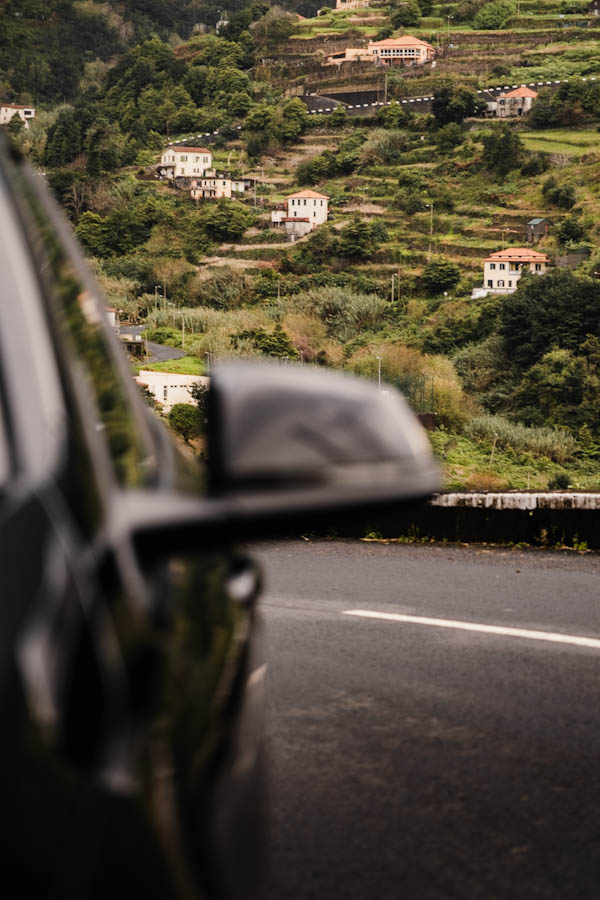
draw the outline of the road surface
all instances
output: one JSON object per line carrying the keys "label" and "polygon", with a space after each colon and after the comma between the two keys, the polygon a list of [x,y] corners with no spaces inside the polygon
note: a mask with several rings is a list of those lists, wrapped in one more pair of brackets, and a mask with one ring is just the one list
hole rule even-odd
{"label": "road surface", "polygon": [[268,899],[444,900],[451,898],[510,900],[600,898],[600,741],[598,689],[600,665],[600,556],[460,547],[297,541],[271,545],[257,552],[268,574],[264,604],[270,659],[270,738],[273,808],[272,867]]}

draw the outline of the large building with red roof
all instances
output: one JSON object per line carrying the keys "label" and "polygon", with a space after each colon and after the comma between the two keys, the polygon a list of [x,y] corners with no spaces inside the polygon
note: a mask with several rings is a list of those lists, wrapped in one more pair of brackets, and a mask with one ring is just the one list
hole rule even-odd
{"label": "large building with red roof", "polygon": [[550,258],[544,253],[527,248],[520,247],[516,248],[513,247],[490,254],[484,261],[484,279],[483,288],[486,293],[511,293],[515,291],[519,280],[523,272],[530,272],[537,275],[545,275],[551,262]]}
{"label": "large building with red roof", "polygon": [[431,61],[435,55],[435,51],[432,45],[418,38],[408,35],[404,35],[398,38],[389,38],[374,42],[369,42],[367,49],[368,53],[374,55],[382,64],[391,65],[397,64],[408,65],[419,65]]}

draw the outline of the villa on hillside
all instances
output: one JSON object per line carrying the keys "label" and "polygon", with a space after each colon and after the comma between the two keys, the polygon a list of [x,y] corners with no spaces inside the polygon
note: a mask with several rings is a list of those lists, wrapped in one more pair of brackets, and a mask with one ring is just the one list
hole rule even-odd
{"label": "villa on hillside", "polygon": [[398,38],[390,38],[374,42],[369,42],[366,48],[358,48],[348,47],[342,52],[333,54],[326,59],[323,65],[341,65],[342,63],[355,61],[362,62],[373,62],[379,65],[420,65],[434,60],[435,52],[433,46],[424,41],[409,35],[404,35]]}
{"label": "villa on hillside", "polygon": [[32,107],[23,105],[8,103],[0,103],[0,125],[7,125],[16,114],[24,123],[26,128],[29,128],[29,123],[35,116],[36,110]]}
{"label": "villa on hillside", "polygon": [[278,226],[282,226],[292,239],[308,233],[327,221],[329,196],[310,190],[302,190],[288,196],[285,203],[273,210],[271,214],[271,224]]}
{"label": "villa on hillside", "polygon": [[206,170],[212,167],[212,152],[207,148],[178,145],[171,145],[164,150],[161,156],[161,160],[157,167],[158,176],[170,179],[190,179],[196,176],[202,176]]}
{"label": "villa on hillside", "polygon": [[363,8],[368,8],[371,0],[336,0],[336,10],[349,10]]}
{"label": "villa on hillside", "polygon": [[520,87],[507,92],[502,92],[496,95],[488,91],[484,91],[481,98],[487,103],[486,115],[490,117],[498,117],[521,116],[529,112],[535,99],[539,96],[536,91],[522,84]]}
{"label": "villa on hillside", "polygon": [[208,387],[211,379],[206,376],[194,375],[148,370],[140,370],[135,380],[138,384],[146,386],[164,412],[169,412],[175,403],[182,403],[193,404],[192,390],[195,385],[199,384]]}
{"label": "villa on hillside", "polygon": [[207,199],[231,198],[235,195],[241,195],[254,186],[254,179],[234,178],[229,172],[219,173],[212,169],[207,169],[201,178],[191,178],[191,197],[197,201]]}
{"label": "villa on hillside", "polygon": [[522,273],[526,271],[539,275],[545,275],[551,262],[547,255],[529,248],[518,247],[503,250],[493,253],[484,260],[484,279],[482,288],[475,288],[471,295],[473,299],[482,297],[488,294],[507,294],[515,291]]}

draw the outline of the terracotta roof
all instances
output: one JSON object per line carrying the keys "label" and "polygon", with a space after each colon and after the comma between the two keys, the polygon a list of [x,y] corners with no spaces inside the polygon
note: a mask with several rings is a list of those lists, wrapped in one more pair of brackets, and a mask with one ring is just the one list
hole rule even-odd
{"label": "terracotta roof", "polygon": [[1,108],[22,109],[35,109],[32,106],[22,105],[10,103],[6,103],[2,102],[0,105]]}
{"label": "terracotta roof", "polygon": [[173,146],[166,148],[166,152],[169,150],[178,151],[176,152],[206,153],[211,154],[212,151],[206,148],[201,147],[181,146]]}
{"label": "terracotta roof", "polygon": [[302,190],[304,191],[299,191],[290,195],[286,199],[297,198],[329,199],[329,196],[310,190]]}
{"label": "terracotta roof", "polygon": [[311,220],[307,217],[285,217],[280,220],[283,222],[306,222],[307,224]]}
{"label": "terracotta roof", "polygon": [[409,35],[403,35],[402,37],[396,38],[391,38],[369,43],[369,47],[393,48],[397,47],[418,46],[424,46],[433,49],[432,45],[422,40]]}
{"label": "terracotta roof", "polygon": [[533,98],[537,98],[538,95],[537,92],[526,86],[522,86],[518,88],[510,91],[505,94],[505,98],[523,98],[528,97]]}
{"label": "terracotta roof", "polygon": [[488,256],[485,261],[507,260],[512,261],[545,262],[549,263],[550,259],[546,254],[527,248],[509,248],[504,250],[493,253]]}

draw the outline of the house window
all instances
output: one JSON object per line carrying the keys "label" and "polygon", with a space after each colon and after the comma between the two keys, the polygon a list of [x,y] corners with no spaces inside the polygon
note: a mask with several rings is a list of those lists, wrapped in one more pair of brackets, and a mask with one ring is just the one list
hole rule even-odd
{"label": "house window", "polygon": [[535,271],[541,271],[541,264],[535,264]]}
{"label": "house window", "polygon": [[168,391],[168,387],[165,385],[163,388],[163,400],[166,401],[167,401]]}
{"label": "house window", "polygon": [[490,288],[494,287],[493,286],[493,282],[492,280],[488,280],[487,285]]}
{"label": "house window", "polygon": [[188,160],[188,159],[187,155],[181,155],[180,159],[182,163],[183,162],[187,162]]}
{"label": "house window", "polygon": [[496,264],[494,263],[490,263],[490,268],[491,270],[495,270],[496,266]]}
{"label": "house window", "polygon": [[511,288],[512,288],[513,285],[512,280],[509,280],[508,283],[508,287]]}
{"label": "house window", "polygon": [[497,285],[499,287],[504,287],[504,280],[498,280]]}
{"label": "house window", "polygon": [[304,206],[308,205],[307,204],[307,200],[305,198],[304,200]]}
{"label": "house window", "polygon": [[502,270],[506,269],[505,268],[505,264],[504,263],[500,263],[499,265],[499,269]]}

